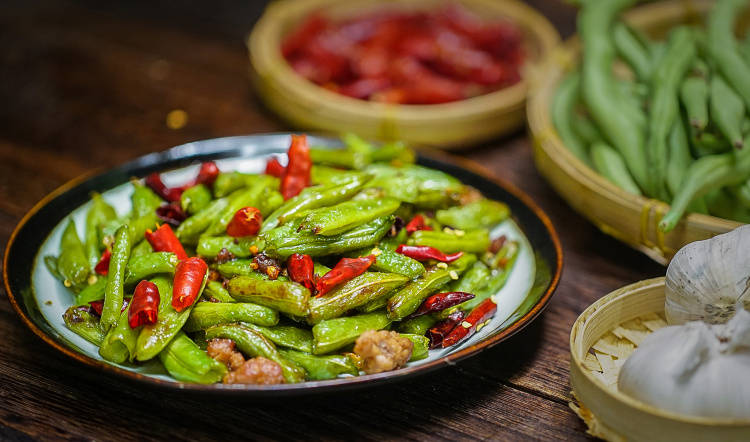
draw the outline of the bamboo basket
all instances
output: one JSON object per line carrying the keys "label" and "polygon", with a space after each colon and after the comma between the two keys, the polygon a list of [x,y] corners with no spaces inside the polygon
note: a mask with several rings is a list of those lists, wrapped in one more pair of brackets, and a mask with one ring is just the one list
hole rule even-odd
{"label": "bamboo basket", "polygon": [[528,77],[559,41],[559,36],[555,29],[541,14],[517,0],[458,0],[463,6],[484,16],[503,17],[517,24],[523,32],[527,61],[522,70],[522,80],[516,84],[498,91],[456,102],[432,105],[398,105],[372,102],[346,97],[318,86],[295,73],[279,51],[281,39],[312,11],[319,11],[335,19],[375,10],[396,8],[414,10],[434,8],[445,2],[438,0],[279,0],[270,5],[255,26],[247,40],[251,65],[251,77],[260,96],[269,108],[299,128],[328,132],[352,131],[366,138],[389,140],[399,139],[416,144],[423,144],[447,148],[455,148],[470,145],[505,134],[521,126],[524,120]]}
{"label": "bamboo basket", "polygon": [[[606,376],[607,369],[619,372],[619,368],[636,345],[633,341],[642,340],[650,331],[666,324],[663,320],[665,296],[663,277],[643,281],[621,288],[605,296],[587,308],[573,324],[570,337],[571,360],[570,365],[570,383],[578,403],[572,402],[571,407],[588,425],[590,434],[611,441],[635,440],[664,441],[750,441],[750,420],[727,420],[686,416],[662,410],[648,405],[619,392],[616,385],[616,372],[613,385],[610,376]],[[606,353],[598,353],[595,349],[612,352],[621,351],[620,360],[605,357]],[[642,325],[642,330],[638,330],[638,324]],[[592,351],[598,355],[592,358]]]}
{"label": "bamboo basket", "polygon": [[[583,163],[566,148],[554,128],[549,110],[558,84],[566,73],[576,66],[580,58],[580,42],[574,37],[555,49],[543,67],[544,76],[537,77],[530,93],[527,112],[529,129],[531,134],[537,168],[559,194],[577,211],[594,223],[601,231],[622,241],[643,252],[658,262],[665,265],[681,247],[693,241],[705,239],[731,230],[741,225],[737,222],[701,214],[688,214],[671,233],[663,234],[657,228],[658,222],[669,209],[667,204],[657,200],[631,194],[616,186]],[[702,23],[714,2],[707,0],[673,0],[644,5],[625,13],[625,20],[633,26],[656,38],[663,37],[671,27],[683,23]],[[741,24],[747,26],[747,15]]]}

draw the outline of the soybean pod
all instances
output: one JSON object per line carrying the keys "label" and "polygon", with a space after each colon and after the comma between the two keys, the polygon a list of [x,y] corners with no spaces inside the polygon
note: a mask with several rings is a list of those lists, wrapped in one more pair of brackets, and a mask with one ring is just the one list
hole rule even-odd
{"label": "soybean pod", "polygon": [[100,322],[102,330],[106,331],[115,326],[120,316],[120,312],[124,296],[124,285],[127,266],[130,254],[131,244],[128,225],[124,225],[119,228],[115,234],[109,266],[103,307]]}

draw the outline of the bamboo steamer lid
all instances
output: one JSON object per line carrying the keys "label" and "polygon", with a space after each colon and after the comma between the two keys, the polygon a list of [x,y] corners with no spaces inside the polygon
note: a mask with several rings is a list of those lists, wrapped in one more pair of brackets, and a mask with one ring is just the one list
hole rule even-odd
{"label": "bamboo steamer lid", "polygon": [[411,143],[453,148],[471,145],[511,132],[521,126],[524,120],[528,78],[533,75],[539,64],[559,41],[559,35],[552,25],[538,12],[517,0],[458,0],[461,5],[486,17],[504,17],[518,25],[523,32],[526,61],[522,70],[522,80],[515,85],[490,93],[457,102],[432,105],[398,105],[365,101],[344,96],[318,86],[296,74],[284,59],[279,50],[282,38],[312,11],[319,11],[335,19],[383,9],[421,10],[438,8],[444,1],[437,0],[278,0],[269,6],[248,37],[247,42],[251,64],[251,77],[260,96],[268,107],[295,126],[304,129],[336,133],[352,131],[366,138],[389,140],[400,139]]}

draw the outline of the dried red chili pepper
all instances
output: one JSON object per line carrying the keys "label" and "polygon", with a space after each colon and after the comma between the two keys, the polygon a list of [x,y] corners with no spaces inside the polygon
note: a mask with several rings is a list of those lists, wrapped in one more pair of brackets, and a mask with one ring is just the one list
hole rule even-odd
{"label": "dried red chili pepper", "polygon": [[317,297],[324,295],[335,287],[348,281],[365,272],[376,260],[376,255],[368,255],[368,256],[357,258],[342,258],[336,265],[336,266],[317,280],[315,287],[317,291]]}
{"label": "dried red chili pepper", "polygon": [[178,312],[180,312],[192,305],[200,294],[204,279],[208,271],[208,266],[201,258],[193,257],[179,262],[175,270],[173,287],[172,304],[173,308]]}
{"label": "dried red chili pepper", "polygon": [[419,230],[433,230],[431,226],[426,225],[424,217],[420,214],[416,214],[406,225],[405,228],[408,234],[411,234]]}
{"label": "dried red chili pepper", "polygon": [[[103,305],[104,301],[102,300],[96,300],[98,301],[93,301],[89,302],[89,306],[92,311],[99,316],[101,316],[103,308]],[[129,299],[125,298],[124,300],[123,298],[123,304],[121,308],[121,312],[125,310],[127,307],[129,303]]]}
{"label": "dried red chili pepper", "polygon": [[318,13],[313,13],[294,31],[285,38],[282,44],[281,51],[284,57],[289,57],[307,44],[311,38],[327,27],[327,21]]}
{"label": "dried red chili pepper", "polygon": [[111,256],[111,249],[105,249],[99,261],[96,265],[94,269],[97,274],[102,275],[107,275]]}
{"label": "dried red chili pepper", "polygon": [[287,200],[297,195],[306,187],[310,185],[310,174],[312,165],[306,135],[292,135],[291,145],[288,151],[288,165],[281,183],[281,193],[285,200]]}
{"label": "dried red chili pepper", "polygon": [[500,236],[500,237],[493,239],[488,250],[492,253],[496,253],[502,248],[505,243],[507,239],[505,235]]}
{"label": "dried red chili pepper", "polygon": [[156,214],[160,221],[161,221],[175,227],[179,226],[187,217],[187,216],[178,203],[170,203],[168,204],[163,204],[156,209]]}
{"label": "dried red chili pepper", "polygon": [[408,317],[411,318],[421,316],[425,314],[444,310],[457,305],[474,298],[475,294],[464,292],[445,292],[436,294],[430,296],[420,305],[419,309]]}
{"label": "dried red chili pepper", "polygon": [[163,224],[158,227],[156,231],[146,230],[145,237],[155,251],[160,252],[168,252],[175,253],[178,259],[182,261],[188,258],[186,253],[182,245],[168,224]]}
{"label": "dried red chili pepper", "polygon": [[430,341],[430,349],[440,348],[444,338],[457,326],[457,324],[463,320],[465,315],[463,311],[457,310],[452,313],[444,320],[438,323],[429,329],[426,334]]}
{"label": "dried red chili pepper", "polygon": [[128,311],[128,323],[131,329],[143,325],[153,324],[157,322],[158,313],[158,308],[160,301],[160,294],[156,285],[150,281],[142,280],[136,287],[130,303],[130,307]]}
{"label": "dried red chili pepper", "polygon": [[211,187],[220,173],[220,170],[214,161],[210,161],[202,163],[197,176],[193,184],[191,185],[203,184]]}
{"label": "dried red chili pepper", "polygon": [[431,259],[447,263],[452,262],[460,258],[463,254],[463,252],[459,252],[447,255],[435,248],[428,246],[413,246],[402,244],[397,247],[396,252],[404,255],[419,261],[425,261]]}
{"label": "dried red chili pepper", "polygon": [[264,253],[260,253],[254,257],[250,267],[252,267],[260,272],[265,274],[271,279],[277,279],[281,271],[281,266],[279,262],[275,259],[270,257]]}
{"label": "dried red chili pepper", "polygon": [[257,234],[260,228],[262,221],[262,216],[260,210],[254,207],[243,207],[236,212],[227,226],[226,231],[228,235],[236,238],[240,237],[253,236]]}
{"label": "dried red chili pepper", "polygon": [[163,182],[160,175],[155,172],[147,176],[144,180],[145,184],[150,188],[158,195],[162,198],[171,202],[178,202],[184,189],[183,187],[168,188]]}
{"label": "dried red chili pepper", "polygon": [[265,174],[280,178],[284,176],[286,169],[279,161],[276,157],[272,157],[267,161],[265,170]]}
{"label": "dried red chili pepper", "polygon": [[299,254],[295,253],[288,258],[287,265],[287,269],[290,279],[293,281],[303,285],[313,294],[315,289],[314,276],[314,264],[312,259],[309,255]]}
{"label": "dried red chili pepper", "polygon": [[476,332],[478,326],[491,318],[497,310],[497,304],[490,298],[482,302],[470,312],[468,316],[447,335],[443,339],[441,345],[444,348],[449,347],[472,335]]}

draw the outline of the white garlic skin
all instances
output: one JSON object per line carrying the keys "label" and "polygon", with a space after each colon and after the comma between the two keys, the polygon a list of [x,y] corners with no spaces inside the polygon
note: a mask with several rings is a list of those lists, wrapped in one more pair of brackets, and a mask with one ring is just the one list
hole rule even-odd
{"label": "white garlic skin", "polygon": [[618,379],[618,389],[625,394],[657,408],[685,415],[729,419],[750,419],[750,384],[747,380],[750,373],[750,313],[741,310],[728,324],[712,326],[700,321],[691,322],[680,326],[669,326],[650,334],[628,358],[620,371]]}
{"label": "white garlic skin", "polygon": [[[700,320],[713,324],[725,322],[734,315],[736,302],[746,289],[750,275],[750,225],[746,225],[729,232],[707,240],[693,242],[680,249],[670,263],[667,271],[665,292],[666,296],[665,309],[666,319],[669,324],[683,324],[689,321]],[[750,293],[742,298],[745,308],[750,309]]]}

